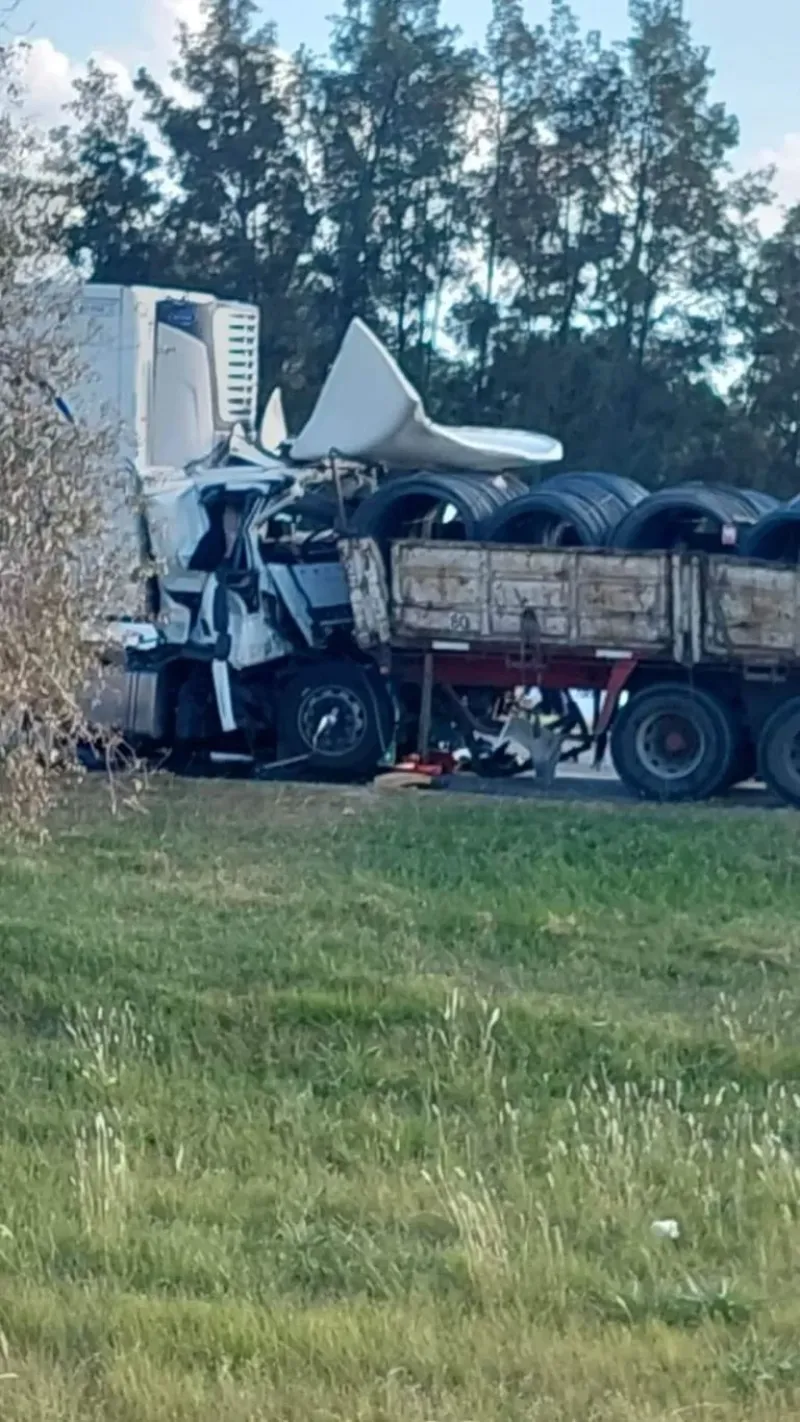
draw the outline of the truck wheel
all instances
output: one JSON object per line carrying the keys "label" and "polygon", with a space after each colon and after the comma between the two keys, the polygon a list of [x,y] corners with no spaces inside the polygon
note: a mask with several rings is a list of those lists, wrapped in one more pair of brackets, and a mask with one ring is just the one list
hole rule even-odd
{"label": "truck wheel", "polygon": [[759,774],[770,790],[786,803],[800,807],[800,697],[794,697],[778,707],[765,724],[759,740],[758,751]]}
{"label": "truck wheel", "polygon": [[305,756],[309,768],[328,774],[360,777],[376,771],[392,742],[395,731],[395,710],[387,687],[378,673],[346,660],[332,660],[307,666],[292,679],[281,694],[279,705],[279,760]]}
{"label": "truck wheel", "polygon": [[614,721],[611,734],[611,753],[615,768],[622,781],[633,793],[648,799],[676,802],[709,798],[724,788],[732,771],[738,740],[733,714],[724,703],[708,693],[678,684],[663,683],[634,694]]}

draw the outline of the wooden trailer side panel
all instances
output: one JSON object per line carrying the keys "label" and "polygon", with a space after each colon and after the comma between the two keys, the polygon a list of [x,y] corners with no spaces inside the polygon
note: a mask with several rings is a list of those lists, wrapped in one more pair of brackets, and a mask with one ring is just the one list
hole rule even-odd
{"label": "wooden trailer side panel", "polygon": [[343,540],[340,547],[349,582],[357,640],[366,649],[394,644],[403,647],[460,646],[492,652],[523,644],[564,649],[583,649],[668,658],[685,666],[706,662],[785,667],[800,664],[800,568],[784,568],[733,559],[671,553],[637,554],[420,541],[393,544],[391,555],[391,578],[387,582],[383,555],[372,539]]}
{"label": "wooden trailer side panel", "polygon": [[788,567],[778,567],[729,559],[710,559],[706,567],[704,582],[703,651],[709,658],[726,658],[755,663],[793,663],[800,659],[800,570]]}
{"label": "wooden trailer side panel", "polygon": [[681,617],[679,584],[676,592],[671,556],[521,548],[501,545],[475,545],[439,542],[395,543],[392,552],[392,636],[400,643],[454,639],[505,646],[533,637],[545,644],[625,651],[672,651],[676,619]]}

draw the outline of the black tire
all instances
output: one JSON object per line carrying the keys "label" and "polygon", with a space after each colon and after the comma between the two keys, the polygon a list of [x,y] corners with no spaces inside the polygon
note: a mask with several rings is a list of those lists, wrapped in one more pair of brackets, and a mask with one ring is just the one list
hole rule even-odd
{"label": "black tire", "polygon": [[[308,664],[282,690],[278,706],[279,760],[305,757],[305,767],[328,775],[361,778],[375,773],[394,738],[396,714],[393,702],[383,678],[370,668],[344,659]],[[333,712],[337,719],[331,727],[320,729],[324,718]]]}
{"label": "black tire", "polygon": [[759,738],[758,753],[759,774],[768,788],[784,802],[800,808],[800,697],[793,697],[778,707],[765,724]]}
{"label": "black tire", "polygon": [[744,557],[760,561],[796,566],[800,561],[800,506],[793,504],[766,514],[748,532],[742,544],[742,553]]}
{"label": "black tire", "polygon": [[590,471],[565,471],[546,478],[540,487],[580,493],[585,497],[591,497],[597,494],[611,494],[617,499],[624,510],[634,507],[648,496],[648,491],[634,480],[613,473]]}
{"label": "black tire", "polygon": [[781,507],[781,501],[774,496],[759,490],[745,488],[738,490],[739,495],[745,498],[746,502],[750,505],[757,519]]}
{"label": "black tire", "polygon": [[688,483],[661,490],[647,497],[628,512],[613,531],[612,546],[623,551],[661,551],[683,546],[698,551],[731,553],[737,551],[722,545],[722,530],[731,525],[737,530],[738,546],[742,544],[748,529],[759,519],[754,506],[741,491],[716,486]]}
{"label": "black tire", "polygon": [[[484,521],[514,496],[515,486],[502,488],[488,479],[469,473],[419,473],[407,477],[390,479],[355,509],[351,525],[352,532],[359,537],[372,537],[384,546],[395,540],[409,538],[421,520],[433,515],[435,524],[428,536],[474,541],[480,538]],[[445,523],[438,518],[448,506],[455,510],[455,518]]]}
{"label": "black tire", "polygon": [[619,519],[622,506],[614,496],[609,495],[602,499],[592,498],[588,490],[583,494],[558,488],[551,490],[546,482],[537,489],[513,500],[497,510],[483,525],[480,536],[488,542],[547,547],[604,547]]}
{"label": "black tire", "polygon": [[611,754],[615,769],[626,787],[640,797],[663,802],[677,802],[707,799],[722,791],[729,782],[739,742],[734,714],[726,704],[708,693],[681,684],[661,683],[633,695],[614,721],[611,733]]}

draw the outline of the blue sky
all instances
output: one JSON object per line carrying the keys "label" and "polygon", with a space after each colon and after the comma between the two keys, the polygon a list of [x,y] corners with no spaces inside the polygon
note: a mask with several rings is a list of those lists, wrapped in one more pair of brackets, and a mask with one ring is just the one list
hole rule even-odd
{"label": "blue sky", "polygon": [[[717,75],[716,92],[740,118],[743,162],[774,156],[779,165],[781,193],[785,199],[800,200],[800,83],[797,76],[800,53],[800,4],[795,0],[686,0],[686,7],[697,40],[709,46]],[[193,15],[200,0],[19,0],[13,24],[37,44],[31,84],[47,114],[69,84],[69,75],[93,52],[100,52],[130,69],[143,61],[157,68],[165,67],[176,14]],[[327,31],[326,17],[337,8],[337,0],[270,0],[264,6],[265,16],[277,21],[281,43],[291,49],[304,42],[314,48],[324,48]],[[575,8],[585,24],[599,28],[609,40],[625,35],[627,0],[574,0]],[[443,0],[446,18],[460,24],[468,40],[477,40],[484,31],[490,0]],[[532,21],[545,17],[548,0],[527,0],[526,11]]]}

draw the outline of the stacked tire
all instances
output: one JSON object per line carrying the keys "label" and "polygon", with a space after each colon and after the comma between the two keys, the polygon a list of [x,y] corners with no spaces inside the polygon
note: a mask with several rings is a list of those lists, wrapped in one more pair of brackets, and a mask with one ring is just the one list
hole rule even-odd
{"label": "stacked tire", "polygon": [[373,537],[385,548],[393,541],[416,537],[514,544],[533,547],[569,548],[590,547],[635,552],[667,551],[679,548],[697,552],[738,554],[773,562],[800,564],[800,498],[785,507],[761,491],[690,482],[649,493],[636,481],[605,471],[565,471],[530,487],[514,476],[491,476],[468,472],[421,471],[410,475],[394,475],[354,510],[350,526],[356,535]]}
{"label": "stacked tire", "polygon": [[563,472],[546,480],[539,486],[521,495],[497,510],[484,529],[484,538],[489,542],[551,547],[601,547],[607,544],[620,520],[646,497],[646,491],[633,481],[614,474],[599,472]]}
{"label": "stacked tire", "polygon": [[630,509],[646,498],[646,491],[632,480],[605,472],[563,472],[530,489],[512,475],[499,479],[472,473],[421,473],[390,479],[355,511],[351,529],[357,536],[371,536],[384,546],[394,540],[417,536],[497,542],[514,542],[530,546],[569,547],[606,546],[616,525]]}
{"label": "stacked tire", "polygon": [[351,529],[357,536],[374,538],[381,545],[415,536],[480,541],[484,536],[484,529],[496,511],[519,496],[524,487],[519,480],[507,476],[496,478],[470,473],[419,472],[406,477],[389,479],[354,512]]}
{"label": "stacked tire", "polygon": [[650,495],[629,511],[616,527],[610,541],[614,548],[626,551],[667,551],[677,548],[710,553],[738,551],[764,513],[769,515],[776,502],[767,495],[720,485],[687,483],[658,491]]}
{"label": "stacked tire", "polygon": [[743,544],[742,552],[748,559],[788,565],[797,565],[800,561],[800,498],[796,498],[782,506],[774,505],[752,528]]}

